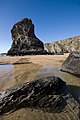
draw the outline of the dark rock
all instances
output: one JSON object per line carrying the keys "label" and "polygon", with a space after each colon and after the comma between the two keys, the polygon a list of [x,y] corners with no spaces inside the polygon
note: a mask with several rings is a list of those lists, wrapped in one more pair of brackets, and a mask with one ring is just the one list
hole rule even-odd
{"label": "dark rock", "polygon": [[76,51],[74,52],[72,52],[69,56],[64,62],[62,65],[61,70],[67,72],[71,73],[79,77],[80,77],[80,52]]}
{"label": "dark rock", "polygon": [[35,80],[31,82],[25,83],[24,84],[15,86],[3,91],[0,91],[0,114],[1,114],[17,110],[18,109],[25,107],[31,107],[31,109],[34,108],[42,108],[44,110],[48,110],[50,113],[50,111],[57,112],[61,112],[65,106],[66,105],[66,101],[64,96],[66,95],[66,83],[59,78],[57,77],[51,76],[53,77],[42,78],[44,79]]}
{"label": "dark rock", "polygon": [[44,50],[44,46],[43,42],[38,39],[35,35],[34,30],[34,26],[31,19],[25,18],[23,19],[14,25],[11,31],[12,37],[13,42],[11,48],[8,52],[7,55],[29,55],[33,54],[31,55],[38,54],[46,54],[48,53]]}
{"label": "dark rock", "polygon": [[6,56],[7,53],[1,53],[0,56]]}

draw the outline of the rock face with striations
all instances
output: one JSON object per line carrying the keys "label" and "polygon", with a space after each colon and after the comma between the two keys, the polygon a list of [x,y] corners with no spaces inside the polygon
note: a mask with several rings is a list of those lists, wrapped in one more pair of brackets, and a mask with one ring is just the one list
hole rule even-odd
{"label": "rock face with striations", "polygon": [[12,36],[12,40],[13,40],[11,48],[8,52],[7,55],[20,55],[35,54],[44,54],[48,53],[44,50],[44,46],[43,42],[38,39],[35,35],[34,30],[34,26],[31,19],[25,18],[23,19],[14,25],[11,31]]}
{"label": "rock face with striations", "polygon": [[80,52],[76,51],[74,52],[72,52],[69,56],[64,62],[62,65],[61,70],[67,72],[71,73],[79,77],[80,77]]}
{"label": "rock face with striations", "polygon": [[48,43],[47,42],[44,46],[44,49],[48,52],[56,54],[70,53],[73,51],[80,51],[80,36],[76,36],[74,37],[62,40],[52,42]]}
{"label": "rock face with striations", "polygon": [[66,101],[65,97],[67,92],[66,91],[66,83],[59,78],[57,77],[51,76],[53,77],[49,77],[41,79],[35,80],[31,82],[25,83],[24,84],[15,86],[6,90],[0,91],[0,114],[2,114],[12,111],[14,111],[21,108],[25,107],[38,108],[42,108],[44,110],[56,112],[58,112],[62,111],[66,104],[67,104]]}

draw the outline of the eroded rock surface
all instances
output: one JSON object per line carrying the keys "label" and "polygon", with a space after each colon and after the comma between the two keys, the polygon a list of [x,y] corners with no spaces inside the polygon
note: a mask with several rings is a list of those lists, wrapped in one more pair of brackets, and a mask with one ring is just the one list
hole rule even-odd
{"label": "eroded rock surface", "polygon": [[34,54],[32,55],[37,54],[47,54],[47,53],[44,49],[44,45],[42,41],[39,40],[36,36],[34,32],[34,24],[33,24],[31,19],[25,18],[23,19],[14,25],[11,31],[12,36],[12,40],[13,40],[11,48],[8,52],[7,55],[23,55]]}
{"label": "eroded rock surface", "polygon": [[12,111],[14,111],[20,108],[26,107],[37,108],[41,108],[49,111],[58,112],[62,111],[66,104],[66,100],[64,96],[66,96],[66,83],[59,78],[57,77],[51,76],[53,77],[42,78],[44,79],[35,80],[31,82],[25,83],[21,85],[18,85],[14,87],[12,87],[3,91],[0,91],[0,114],[6,113]]}
{"label": "eroded rock surface", "polygon": [[70,53],[73,51],[80,51],[80,36],[76,36],[74,37],[62,40],[52,42],[48,43],[45,44],[44,47],[46,51],[52,53],[57,54]]}
{"label": "eroded rock surface", "polygon": [[80,77],[80,52],[76,51],[74,52],[72,52],[69,56],[64,62],[62,65],[61,70],[67,72],[71,73],[79,77]]}
{"label": "eroded rock surface", "polygon": [[52,42],[54,43],[48,43],[44,44],[44,48],[47,52],[52,53],[56,55],[63,55],[63,50],[61,49],[61,45],[60,45],[56,42]]}

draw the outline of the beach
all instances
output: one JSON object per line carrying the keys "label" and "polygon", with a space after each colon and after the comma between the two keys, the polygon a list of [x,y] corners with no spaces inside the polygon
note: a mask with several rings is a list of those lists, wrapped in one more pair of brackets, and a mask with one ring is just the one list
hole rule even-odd
{"label": "beach", "polygon": [[63,55],[34,55],[20,56],[13,56],[15,57],[8,56],[4,57],[6,56],[0,57],[0,64],[12,64],[19,61],[20,59],[24,59],[22,62],[24,63],[28,61],[29,62],[42,65],[46,65],[59,66],[60,67],[64,60],[68,57],[69,53],[67,53]]}
{"label": "beach", "polygon": [[[8,116],[6,113],[5,115],[0,117],[0,120],[20,120],[40,120],[56,120],[58,119],[63,120],[67,120],[71,119],[73,120],[77,120],[78,110],[79,110],[77,107],[77,102],[79,102],[79,98],[80,84],[79,78],[74,76],[73,75],[68,73],[62,72],[60,70],[62,64],[65,60],[68,57],[69,53],[68,54],[60,55],[35,55],[19,56],[9,57],[11,56],[6,56],[0,57],[0,89],[3,90],[11,87],[18,84],[22,84],[23,83],[32,81],[32,80],[54,75],[62,78],[62,80],[64,80],[68,86],[70,94],[73,96],[73,99],[70,99],[68,102],[68,104],[65,109],[66,109],[65,113],[64,111],[60,113],[51,113],[45,112],[41,110],[28,108],[23,108],[9,114],[8,112]],[[74,101],[75,99],[75,103]],[[74,117],[73,115],[74,113]],[[74,108],[76,109],[73,109]]]}

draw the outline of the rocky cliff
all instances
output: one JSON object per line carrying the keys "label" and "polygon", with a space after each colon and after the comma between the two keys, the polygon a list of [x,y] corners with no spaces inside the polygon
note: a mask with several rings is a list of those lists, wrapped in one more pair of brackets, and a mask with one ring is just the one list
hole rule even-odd
{"label": "rocky cliff", "polygon": [[35,54],[46,54],[46,51],[44,50],[44,46],[43,42],[39,40],[36,36],[34,32],[34,24],[33,24],[31,19],[25,18],[15,24],[12,29],[11,31],[12,37],[12,42],[13,40],[11,48],[8,52],[7,55],[20,55]]}
{"label": "rocky cliff", "polygon": [[80,51],[80,36],[76,36],[76,37],[69,38],[64,40],[60,40],[55,42],[47,43],[44,45],[45,50],[48,52],[50,52],[56,54],[60,54],[74,51]]}

